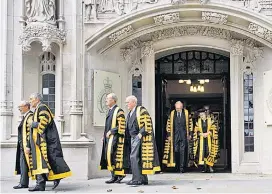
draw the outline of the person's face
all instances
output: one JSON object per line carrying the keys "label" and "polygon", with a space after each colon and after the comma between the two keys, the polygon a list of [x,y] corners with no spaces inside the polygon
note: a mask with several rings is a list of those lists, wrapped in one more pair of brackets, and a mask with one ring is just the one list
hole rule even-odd
{"label": "person's face", "polygon": [[18,108],[21,114],[22,114],[26,113],[29,109],[27,105],[22,104],[18,106]]}
{"label": "person's face", "polygon": [[107,95],[106,100],[106,104],[109,108],[113,106],[115,103],[115,101],[113,100],[111,95]]}
{"label": "person's face", "polygon": [[31,96],[29,100],[31,107],[36,108],[37,104],[41,101],[39,99],[32,96]]}
{"label": "person's face", "polygon": [[181,103],[177,103],[176,105],[175,103],[175,108],[177,112],[181,112],[183,108],[183,104]]}
{"label": "person's face", "polygon": [[133,109],[136,105],[136,103],[132,100],[127,99],[126,101],[126,105],[129,111],[130,110],[131,111],[132,109],[133,111]]}
{"label": "person's face", "polygon": [[200,113],[200,118],[202,119],[206,119],[206,114],[204,113]]}

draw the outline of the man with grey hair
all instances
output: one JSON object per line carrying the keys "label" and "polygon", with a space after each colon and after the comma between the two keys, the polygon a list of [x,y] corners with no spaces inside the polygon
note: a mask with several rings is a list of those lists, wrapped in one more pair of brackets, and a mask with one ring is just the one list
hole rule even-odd
{"label": "man with grey hair", "polygon": [[31,154],[30,153],[30,128],[29,124],[31,123],[33,118],[33,114],[30,110],[30,106],[29,102],[25,101],[22,101],[18,107],[19,110],[22,116],[22,120],[19,125],[18,128],[18,137],[17,146],[16,161],[15,174],[20,174],[21,176],[19,185],[12,187],[16,189],[28,188],[29,182],[29,170]]}
{"label": "man with grey hair", "polygon": [[117,96],[113,93],[109,93],[106,98],[106,104],[109,109],[108,113],[106,117],[104,134],[102,140],[103,144],[101,157],[100,164],[100,169],[108,169],[111,173],[111,179],[105,182],[108,184],[115,183],[120,183],[125,176],[125,172],[123,163],[124,161],[124,152],[125,120],[125,116],[123,110],[117,106]]}
{"label": "man with grey hair", "polygon": [[59,185],[60,179],[65,178],[71,176],[71,172],[63,157],[63,154],[58,133],[54,120],[54,117],[48,106],[42,102],[42,95],[38,93],[34,93],[30,95],[30,101],[31,107],[35,109],[33,116],[33,123],[31,123],[31,135],[30,144],[31,148],[32,160],[33,165],[31,167],[32,176],[36,178],[36,186],[28,191],[45,191],[46,180],[53,180],[54,184],[53,189],[54,189]]}
{"label": "man with grey hair", "polygon": [[130,156],[130,161],[132,173],[132,180],[128,182],[128,185],[135,186],[143,185],[147,185],[148,181],[147,174],[153,174],[157,171],[160,171],[160,167],[157,149],[154,134],[152,120],[147,110],[142,106],[137,106],[137,98],[134,96],[128,96],[126,99],[126,104],[130,112],[129,113],[126,120],[126,133],[125,135],[127,140],[130,140],[130,145],[131,149]]}

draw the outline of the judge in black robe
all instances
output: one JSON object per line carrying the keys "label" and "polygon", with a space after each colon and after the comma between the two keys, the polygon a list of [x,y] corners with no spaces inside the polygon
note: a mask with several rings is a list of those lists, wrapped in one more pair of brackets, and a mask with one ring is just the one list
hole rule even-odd
{"label": "judge in black robe", "polygon": [[72,174],[69,168],[64,159],[61,145],[58,133],[57,128],[54,121],[54,117],[50,109],[46,104],[42,103],[42,95],[38,93],[35,93],[30,96],[30,104],[35,110],[33,114],[33,122],[31,125],[31,135],[30,142],[32,158],[32,163],[31,170],[32,176],[36,178],[36,186],[28,191],[45,191],[45,185],[47,180],[54,180],[54,185],[53,189],[57,187],[61,179],[71,176]]}
{"label": "judge in black robe", "polygon": [[29,183],[29,179],[30,173],[29,168],[31,160],[30,149],[30,143],[29,139],[30,135],[30,128],[29,124],[31,123],[33,118],[33,114],[30,110],[30,105],[27,101],[22,101],[18,108],[19,108],[20,111],[23,117],[23,118],[18,127],[18,139],[17,146],[16,161],[15,174],[17,175],[21,175],[19,185],[12,187],[16,189],[28,188]]}
{"label": "judge in black robe", "polygon": [[111,173],[111,179],[105,182],[108,184],[115,183],[120,183],[125,176],[125,171],[123,162],[124,152],[125,125],[125,118],[124,111],[116,105],[117,97],[114,93],[109,93],[106,98],[106,104],[109,108],[108,115],[107,113],[105,124],[105,129],[103,135],[103,144],[101,157],[100,164],[100,169],[108,169]]}

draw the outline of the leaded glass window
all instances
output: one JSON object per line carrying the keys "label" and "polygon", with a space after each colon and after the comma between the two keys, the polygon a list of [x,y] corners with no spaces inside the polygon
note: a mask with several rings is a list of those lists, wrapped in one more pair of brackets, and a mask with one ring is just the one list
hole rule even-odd
{"label": "leaded glass window", "polygon": [[244,72],[243,76],[244,98],[243,97],[244,101],[244,151],[247,152],[254,152],[254,113],[253,94],[253,73]]}
{"label": "leaded glass window", "polygon": [[55,70],[56,60],[54,54],[53,54],[50,52],[45,52],[41,57],[40,66],[42,81],[42,89],[43,99],[44,103],[48,105],[54,115],[55,111]]}

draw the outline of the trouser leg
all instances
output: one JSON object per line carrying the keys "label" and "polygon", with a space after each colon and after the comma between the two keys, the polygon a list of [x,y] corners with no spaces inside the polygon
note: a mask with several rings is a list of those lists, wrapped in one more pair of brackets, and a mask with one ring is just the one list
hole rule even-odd
{"label": "trouser leg", "polygon": [[24,153],[21,149],[20,154],[20,168],[21,172],[20,183],[22,186],[27,186],[29,185],[28,168],[26,160],[24,154]]}
{"label": "trouser leg", "polygon": [[185,152],[185,140],[182,140],[180,144],[180,169],[183,169],[184,168],[184,164]]}
{"label": "trouser leg", "polygon": [[36,175],[36,185],[40,187],[45,187],[46,183],[46,178],[45,174],[38,174],[40,175]]}
{"label": "trouser leg", "polygon": [[131,162],[132,176],[132,181],[143,181],[141,180],[142,178],[140,162],[140,149],[141,141],[137,136],[133,138],[131,138],[131,151],[130,158]]}
{"label": "trouser leg", "polygon": [[115,175],[113,171],[112,170],[111,173],[112,178],[117,178],[119,176]]}

